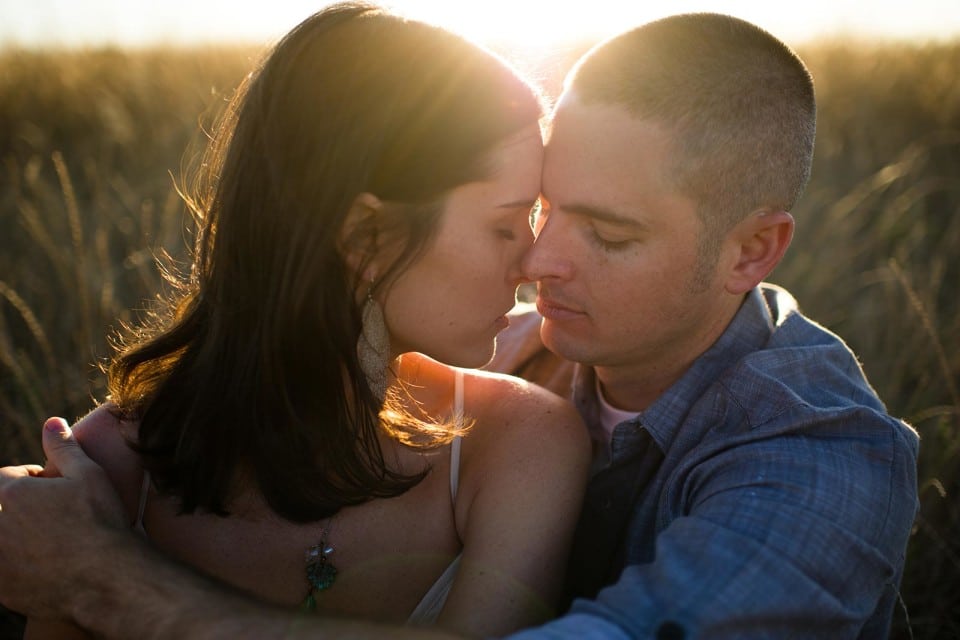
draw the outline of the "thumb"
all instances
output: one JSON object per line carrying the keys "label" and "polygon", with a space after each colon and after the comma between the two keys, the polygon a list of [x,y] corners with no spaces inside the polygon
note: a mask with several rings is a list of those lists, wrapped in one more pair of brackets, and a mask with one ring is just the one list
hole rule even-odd
{"label": "thumb", "polygon": [[48,459],[42,475],[47,476],[56,476],[73,477],[81,474],[82,468],[91,461],[84,453],[75,438],[72,430],[63,418],[55,417],[47,419],[44,425],[42,439],[43,450]]}
{"label": "thumb", "polygon": [[55,417],[47,420],[44,424],[42,436],[43,449],[48,459],[42,475],[62,475],[64,480],[59,482],[59,500],[67,499],[76,508],[73,512],[78,518],[91,516],[99,519],[101,523],[121,528],[126,527],[124,509],[103,468],[85,454],[76,438],[74,433],[65,420]]}

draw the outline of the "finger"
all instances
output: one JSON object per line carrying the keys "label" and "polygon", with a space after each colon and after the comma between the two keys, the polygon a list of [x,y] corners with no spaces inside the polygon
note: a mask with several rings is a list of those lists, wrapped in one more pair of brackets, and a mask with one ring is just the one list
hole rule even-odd
{"label": "finger", "polygon": [[12,480],[38,474],[43,469],[37,465],[20,465],[18,466],[9,466],[0,468],[0,487]]}
{"label": "finger", "polygon": [[40,477],[51,478],[63,477],[61,471],[53,463],[48,460],[45,464],[45,466],[40,468],[38,472],[30,474]]}
{"label": "finger", "polygon": [[3,504],[5,501],[4,493],[9,486],[12,486],[15,481],[27,477],[37,475],[43,469],[36,465],[21,465],[19,466],[11,466],[0,468],[0,512],[3,512]]}
{"label": "finger", "polygon": [[44,425],[42,439],[43,448],[47,458],[47,463],[43,475],[61,475],[65,477],[78,477],[83,475],[85,469],[89,469],[90,465],[94,464],[84,453],[75,438],[71,429],[64,419],[57,417],[47,419]]}

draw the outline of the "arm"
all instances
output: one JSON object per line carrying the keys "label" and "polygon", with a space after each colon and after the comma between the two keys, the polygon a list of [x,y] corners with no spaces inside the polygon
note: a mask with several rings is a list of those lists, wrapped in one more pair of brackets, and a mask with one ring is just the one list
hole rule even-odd
{"label": "arm", "polygon": [[37,465],[0,468],[0,600],[6,607],[34,617],[70,619],[104,637],[227,639],[375,639],[387,636],[401,640],[453,638],[438,631],[392,628],[366,623],[305,618],[257,603],[160,556],[128,530],[124,510],[103,470],[83,454],[64,421],[52,418],[45,425],[42,441],[51,465],[63,477],[45,478]]}
{"label": "arm", "polygon": [[628,566],[614,585],[603,590],[594,601],[578,600],[568,615],[540,629],[518,634],[517,638],[575,638],[589,632],[605,638],[654,638],[670,629],[690,637],[731,638],[806,637],[829,638],[884,638],[916,504],[914,450],[906,430],[877,415],[848,415],[817,424],[804,435],[776,436],[715,450],[696,461],[664,488],[661,513],[669,512],[664,528],[656,534],[656,557],[650,562]]}
{"label": "arm", "polygon": [[480,636],[491,636],[543,622],[554,617],[572,534],[579,512],[589,464],[589,441],[581,421],[570,405],[554,395],[521,382],[476,376],[472,401],[489,408],[474,416],[478,421],[464,441],[461,493],[457,500],[457,525],[463,544],[461,567],[437,625]]}
{"label": "arm", "polygon": [[93,637],[81,628],[71,623],[59,620],[29,618],[27,622],[22,640],[88,640]]}

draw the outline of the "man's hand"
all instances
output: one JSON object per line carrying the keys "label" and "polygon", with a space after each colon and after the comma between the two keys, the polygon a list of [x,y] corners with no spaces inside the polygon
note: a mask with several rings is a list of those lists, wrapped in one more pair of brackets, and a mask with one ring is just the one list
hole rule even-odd
{"label": "man's hand", "polygon": [[44,424],[43,445],[49,462],[44,470],[35,465],[0,468],[0,604],[34,618],[68,618],[101,637],[113,639],[134,637],[146,639],[180,637],[201,639],[312,640],[340,639],[371,640],[387,637],[397,640],[456,640],[442,631],[300,615],[255,601],[154,553],[139,537],[131,533],[121,504],[103,470],[83,453],[63,419],[51,418]]}
{"label": "man's hand", "polygon": [[87,568],[109,566],[112,547],[117,540],[129,537],[123,508],[104,471],[83,453],[66,422],[58,417],[46,420],[43,431],[43,448],[49,460],[45,469],[32,465],[0,468],[0,604],[29,616],[69,618],[76,603],[73,597]]}

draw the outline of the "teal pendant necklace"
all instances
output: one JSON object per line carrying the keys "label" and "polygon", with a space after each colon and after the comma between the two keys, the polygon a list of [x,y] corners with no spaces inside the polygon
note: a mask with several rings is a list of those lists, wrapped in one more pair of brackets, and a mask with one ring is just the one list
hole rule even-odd
{"label": "teal pendant necklace", "polygon": [[309,584],[309,589],[306,597],[301,607],[304,611],[316,611],[316,594],[329,588],[334,584],[338,569],[329,561],[329,556],[335,549],[327,543],[331,527],[332,515],[321,535],[319,543],[308,548],[305,553],[306,571],[306,577]]}

